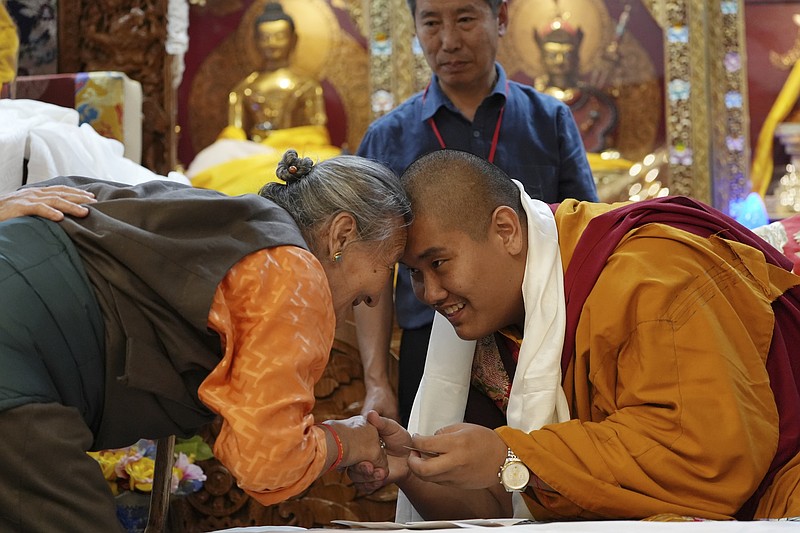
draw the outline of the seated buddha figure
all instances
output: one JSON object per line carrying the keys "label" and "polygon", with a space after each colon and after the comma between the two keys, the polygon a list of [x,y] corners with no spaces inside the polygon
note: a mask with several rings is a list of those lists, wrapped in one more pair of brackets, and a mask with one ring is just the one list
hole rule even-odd
{"label": "seated buddha figure", "polygon": [[557,17],[541,31],[534,29],[534,37],[540,52],[545,73],[534,80],[535,89],[557,98],[569,106],[572,111],[581,134],[587,152],[600,152],[609,148],[610,139],[617,122],[617,108],[612,98],[599,88],[593,87],[580,79],[579,72],[579,52],[584,32],[579,28],[574,28],[561,18]]}
{"label": "seated buddha figure", "polygon": [[291,67],[290,59],[298,41],[293,19],[285,12],[279,3],[269,2],[254,23],[255,41],[263,60],[262,68],[253,72],[244,79],[229,93],[228,124],[212,144],[202,149],[193,160],[185,172],[194,186],[219,190],[230,195],[256,193],[266,180],[275,179],[275,170],[284,152],[291,147],[306,156],[318,161],[339,155],[342,149],[331,144],[321,83]]}
{"label": "seated buddha figure", "polygon": [[298,41],[293,19],[285,13],[280,3],[270,2],[255,22],[254,30],[257,47],[263,58],[262,69],[254,71],[238,84],[229,94],[229,126],[243,130],[249,140],[259,142],[265,140],[273,131],[300,126],[325,126],[327,119],[324,104],[322,87],[318,81],[293,69],[289,61]]}

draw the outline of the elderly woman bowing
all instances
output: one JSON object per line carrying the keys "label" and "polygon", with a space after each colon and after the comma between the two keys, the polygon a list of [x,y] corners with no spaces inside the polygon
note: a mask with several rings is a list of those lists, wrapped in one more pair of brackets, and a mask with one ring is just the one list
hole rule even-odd
{"label": "elderly woman bowing", "polygon": [[16,436],[0,445],[5,466],[0,473],[0,530],[45,531],[66,526],[75,531],[118,531],[112,498],[98,467],[84,451],[128,445],[141,437],[190,434],[219,414],[224,419],[214,452],[248,493],[265,505],[297,495],[328,469],[369,461],[379,477],[387,463],[375,429],[361,417],[315,425],[313,389],[327,362],[337,321],[352,305],[376,303],[389,271],[403,250],[411,206],[394,175],[383,166],[361,158],[344,155],[315,165],[289,150],[277,169],[284,183],[267,184],[259,193],[234,197],[163,181],[128,186],[79,178],[58,178],[40,185],[70,185],[91,194],[69,197],[70,205],[83,204],[89,215],[71,211],[59,222],[26,215],[0,223],[0,324],[0,433]]}

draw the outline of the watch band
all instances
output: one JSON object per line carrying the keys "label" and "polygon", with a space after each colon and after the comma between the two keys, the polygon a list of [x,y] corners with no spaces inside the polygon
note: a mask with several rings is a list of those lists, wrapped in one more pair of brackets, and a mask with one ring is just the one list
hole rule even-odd
{"label": "watch band", "polygon": [[531,472],[520,458],[508,447],[507,456],[498,473],[500,482],[508,492],[521,492],[527,489],[528,484],[530,480]]}

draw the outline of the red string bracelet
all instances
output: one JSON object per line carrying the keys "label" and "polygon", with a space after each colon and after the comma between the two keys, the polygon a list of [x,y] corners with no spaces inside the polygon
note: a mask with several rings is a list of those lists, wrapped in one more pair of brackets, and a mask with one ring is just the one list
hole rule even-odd
{"label": "red string bracelet", "polygon": [[337,457],[326,472],[326,473],[333,470],[342,462],[343,458],[344,451],[342,443],[339,437],[337,432],[329,425],[323,423],[317,424],[330,432],[337,446]]}

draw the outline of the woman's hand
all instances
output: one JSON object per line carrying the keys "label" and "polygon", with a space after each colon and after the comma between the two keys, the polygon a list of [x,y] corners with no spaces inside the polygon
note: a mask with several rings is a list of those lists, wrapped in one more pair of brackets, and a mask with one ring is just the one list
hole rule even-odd
{"label": "woman's hand", "polygon": [[89,211],[83,204],[92,203],[96,201],[93,193],[63,185],[25,188],[0,196],[0,221],[22,216],[35,215],[56,222],[61,221],[66,214],[78,217],[85,217]]}
{"label": "woman's hand", "polygon": [[[362,416],[355,416],[348,419],[340,420],[328,420],[324,424],[333,429],[342,446],[342,458],[336,467],[340,470],[358,464],[364,476],[364,483],[379,486],[388,475],[388,462],[384,446],[375,427],[367,422],[366,418]],[[338,453],[337,447],[329,448],[328,453],[329,458]]]}
{"label": "woman's hand", "polygon": [[466,489],[483,489],[498,485],[498,472],[506,457],[508,448],[504,442],[493,430],[479,425],[461,423],[445,427],[439,430],[432,436],[414,435],[412,446],[419,449],[437,453],[437,455],[416,452],[412,452],[408,459],[408,467],[413,474],[425,481]]}
{"label": "woman's hand", "polygon": [[367,416],[367,420],[375,427],[383,443],[388,462],[388,470],[385,477],[379,478],[373,475],[372,468],[369,464],[360,463],[348,469],[348,474],[359,492],[368,494],[388,484],[395,483],[401,483],[409,474],[407,462],[409,451],[405,446],[411,446],[411,437],[405,429],[398,423],[390,418],[382,417],[375,411],[370,411]]}

